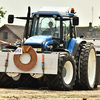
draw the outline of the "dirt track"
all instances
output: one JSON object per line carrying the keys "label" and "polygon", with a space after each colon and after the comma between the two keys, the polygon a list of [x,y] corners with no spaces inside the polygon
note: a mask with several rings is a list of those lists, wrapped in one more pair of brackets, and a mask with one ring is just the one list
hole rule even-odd
{"label": "dirt track", "polygon": [[[0,88],[0,100],[45,100],[43,99],[48,100],[83,100],[83,97],[84,98],[88,98],[87,99],[88,100],[100,100],[100,86],[98,86],[98,89],[89,91],[80,90],[76,91],[78,90],[66,91],[57,91],[42,89],[38,90],[40,89],[24,89],[26,88],[20,89],[10,89]],[[84,99],[84,100],[86,100],[86,99]]]}

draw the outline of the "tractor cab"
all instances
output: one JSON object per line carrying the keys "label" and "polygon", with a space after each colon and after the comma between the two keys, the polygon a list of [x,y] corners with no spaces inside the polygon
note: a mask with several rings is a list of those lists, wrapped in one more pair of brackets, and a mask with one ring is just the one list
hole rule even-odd
{"label": "tractor cab", "polygon": [[[30,7],[28,7],[28,10],[27,17],[14,17],[16,18],[21,19],[25,19],[26,21],[25,31],[24,36],[23,45],[30,45],[34,48],[39,48],[39,49],[41,52],[46,51],[54,51],[54,49],[62,48],[64,49],[68,49],[72,54],[73,45],[70,50],[69,42],[70,43],[74,44],[76,41],[76,39],[74,43],[72,42],[74,41],[70,42],[73,38],[77,37],[76,36],[75,31],[75,25],[78,25],[79,21],[79,18],[75,15],[75,11],[74,8],[64,7],[42,7],[39,11],[32,13],[31,18],[30,15]],[[13,22],[14,16],[13,15],[9,15],[8,18],[8,22],[11,23]]]}
{"label": "tractor cab", "polygon": [[26,45],[29,44],[33,46],[34,48],[34,45],[44,45],[44,48],[46,51],[55,49],[56,48],[64,48],[68,49],[67,48],[68,43],[65,42],[68,42],[72,37],[73,39],[76,35],[75,34],[75,25],[78,25],[79,20],[78,17],[75,16],[74,8],[70,9],[69,7],[54,7],[56,8],[50,7],[42,7],[38,12],[32,13],[33,18],[34,19],[30,20],[29,29],[27,36],[28,38],[25,42],[24,44]]}

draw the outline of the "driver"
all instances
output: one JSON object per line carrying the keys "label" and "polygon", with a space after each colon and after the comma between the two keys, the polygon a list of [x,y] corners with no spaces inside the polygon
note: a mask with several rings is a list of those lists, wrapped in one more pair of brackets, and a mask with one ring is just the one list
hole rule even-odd
{"label": "driver", "polygon": [[49,29],[52,33],[54,33],[53,22],[49,21],[51,22],[48,23]]}
{"label": "driver", "polygon": [[[42,34],[45,35],[52,35],[54,37],[58,37],[59,36],[59,30],[55,27],[53,27],[53,22],[51,21],[49,21],[48,26],[50,27],[48,28],[44,31],[43,32]],[[58,34],[54,34],[57,33],[58,33]]]}
{"label": "driver", "polygon": [[48,25],[50,28],[51,29],[52,29],[53,23],[50,21],[48,24]]}
{"label": "driver", "polygon": [[53,36],[57,31],[58,33],[58,30],[55,26],[55,28],[53,28],[53,22],[51,20],[48,24],[49,28],[49,30]]}

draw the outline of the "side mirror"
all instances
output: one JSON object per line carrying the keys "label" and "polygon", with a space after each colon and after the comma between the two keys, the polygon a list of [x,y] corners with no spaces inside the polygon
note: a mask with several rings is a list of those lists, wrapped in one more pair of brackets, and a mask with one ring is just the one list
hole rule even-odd
{"label": "side mirror", "polygon": [[14,21],[14,15],[8,15],[8,23],[13,23]]}
{"label": "side mirror", "polygon": [[73,25],[79,25],[79,17],[73,17]]}

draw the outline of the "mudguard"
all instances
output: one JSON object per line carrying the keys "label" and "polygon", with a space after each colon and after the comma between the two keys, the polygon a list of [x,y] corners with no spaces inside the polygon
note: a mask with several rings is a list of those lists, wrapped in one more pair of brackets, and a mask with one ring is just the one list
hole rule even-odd
{"label": "mudguard", "polygon": [[76,53],[80,43],[83,42],[87,42],[85,40],[78,38],[74,39],[76,38],[72,38],[70,41],[69,46],[68,44],[68,49],[70,52],[70,54],[71,52],[74,57]]}
{"label": "mudguard", "polygon": [[72,53],[74,46],[77,40],[73,38],[72,38],[69,43],[68,48],[68,49],[70,52],[71,53]]}
{"label": "mudguard", "polygon": [[86,44],[86,41],[82,39],[76,39],[76,41],[73,48],[72,53],[73,56],[75,56],[77,51],[80,44],[80,43],[85,42]]}

